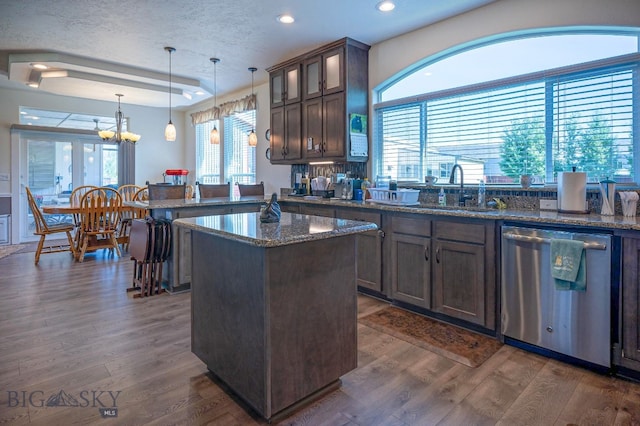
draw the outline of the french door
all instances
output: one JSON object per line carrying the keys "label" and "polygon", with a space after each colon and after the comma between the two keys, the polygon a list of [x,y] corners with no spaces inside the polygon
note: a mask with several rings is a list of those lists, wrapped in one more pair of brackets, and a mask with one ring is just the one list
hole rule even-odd
{"label": "french door", "polygon": [[[37,240],[33,233],[35,228],[32,214],[29,209],[24,188],[28,186],[35,197],[39,206],[69,203],[69,196],[74,187],[85,185],[108,186],[118,187],[118,145],[95,143],[95,136],[89,138],[84,135],[73,135],[44,132],[19,132],[19,208],[13,219],[18,218],[18,224],[14,223],[14,243],[17,229],[18,233],[17,243]],[[69,215],[52,215],[46,218],[51,223],[72,221]]]}

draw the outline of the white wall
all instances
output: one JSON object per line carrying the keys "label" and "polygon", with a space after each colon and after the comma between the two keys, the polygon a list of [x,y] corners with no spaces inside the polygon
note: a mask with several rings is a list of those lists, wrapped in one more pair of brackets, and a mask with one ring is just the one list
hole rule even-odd
{"label": "white wall", "polygon": [[640,0],[499,0],[485,6],[466,13],[382,42],[371,47],[369,55],[369,87],[373,90],[384,82],[399,74],[408,67],[420,64],[424,59],[441,52],[479,40],[504,34],[535,29],[558,29],[564,27],[627,27],[640,29]]}

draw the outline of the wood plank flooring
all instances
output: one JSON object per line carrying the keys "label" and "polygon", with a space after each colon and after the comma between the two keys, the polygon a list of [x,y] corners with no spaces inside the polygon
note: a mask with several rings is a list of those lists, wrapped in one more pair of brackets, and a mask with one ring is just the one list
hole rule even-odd
{"label": "wood plank flooring", "polygon": [[[34,253],[17,253],[0,259],[0,424],[67,425],[107,424],[120,425],[261,425],[267,423],[249,411],[210,376],[206,368],[190,351],[190,293],[135,299],[125,292],[131,281],[133,265],[126,255],[118,259],[104,250],[88,255],[84,263],[74,262],[68,253],[43,254],[38,267],[33,264]],[[289,425],[563,425],[573,424],[610,425],[640,425],[640,384],[597,374],[505,345],[478,369],[465,366],[360,324],[358,368],[343,377],[341,388],[275,423]],[[360,317],[385,306],[385,302],[359,296]],[[58,394],[70,405],[75,397],[78,406],[45,406],[49,396]],[[101,405],[118,408],[117,419],[103,419],[99,410]]]}

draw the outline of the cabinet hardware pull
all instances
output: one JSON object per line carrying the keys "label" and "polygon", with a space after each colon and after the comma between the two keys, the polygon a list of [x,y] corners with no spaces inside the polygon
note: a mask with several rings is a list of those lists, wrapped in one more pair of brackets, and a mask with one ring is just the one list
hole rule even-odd
{"label": "cabinet hardware pull", "polygon": [[440,247],[438,246],[436,250],[436,261],[439,265],[440,261]]}
{"label": "cabinet hardware pull", "polygon": [[385,232],[382,230],[378,230],[378,234],[380,238],[385,238]]}
{"label": "cabinet hardware pull", "polygon": [[[552,239],[546,238],[517,234],[513,233],[503,233],[504,238],[519,241],[535,243],[550,243]],[[595,242],[585,242],[583,244],[585,249],[604,250],[607,248],[606,244],[599,243]]]}
{"label": "cabinet hardware pull", "polygon": [[425,261],[429,262],[429,246],[426,246],[424,250],[424,255]]}

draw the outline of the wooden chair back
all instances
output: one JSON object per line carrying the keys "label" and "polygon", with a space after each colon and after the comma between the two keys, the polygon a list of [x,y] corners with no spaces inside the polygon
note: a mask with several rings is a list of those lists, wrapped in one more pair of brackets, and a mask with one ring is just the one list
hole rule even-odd
{"label": "wooden chair back", "polygon": [[140,186],[132,184],[126,184],[119,187],[118,188],[118,192],[121,196],[122,197],[122,201],[130,201],[134,200],[135,193],[136,194],[141,188]]}
{"label": "wooden chair back", "polygon": [[120,194],[114,189],[106,187],[89,190],[82,198],[80,204],[82,211],[81,229],[83,233],[98,234],[104,234],[116,232],[121,216],[122,198]]}
{"label": "wooden chair back", "polygon": [[194,185],[188,184],[187,184],[185,188],[185,197],[188,201],[188,199],[193,199],[195,196],[195,189]]}
{"label": "wooden chair back", "polygon": [[70,198],[70,206],[80,206],[81,199],[87,192],[98,187],[94,185],[83,185],[85,186],[80,186],[73,189]]}
{"label": "wooden chair back", "polygon": [[[71,233],[74,228],[74,224],[63,224],[49,225],[46,220],[29,188],[25,187],[29,207],[33,215],[35,226],[35,235],[39,235],[40,239],[35,254],[35,264],[38,264],[41,253],[49,253],[69,251],[75,256],[74,243]],[[44,245],[46,237],[53,234],[65,232],[68,241],[68,245],[64,244],[57,244]]]}
{"label": "wooden chair back", "polygon": [[79,239],[78,260],[82,262],[86,251],[107,248],[115,250],[119,256],[121,255],[116,236],[119,228],[121,216],[122,198],[118,191],[112,188],[106,187],[101,187],[88,191],[82,198],[80,203],[81,211],[80,235]]}
{"label": "wooden chair back", "polygon": [[134,194],[133,199],[135,201],[148,201],[149,199],[148,191],[148,187],[144,186],[146,187],[142,187]]}
{"label": "wooden chair back", "polygon": [[199,194],[200,198],[211,198],[230,197],[230,183],[224,184],[198,184]]}
{"label": "wooden chair back", "polygon": [[180,185],[156,184],[148,184],[148,195],[150,201],[158,200],[179,199],[185,199],[186,193],[186,184]]}
{"label": "wooden chair back", "polygon": [[259,184],[237,184],[240,196],[264,196],[264,183],[260,182]]}

